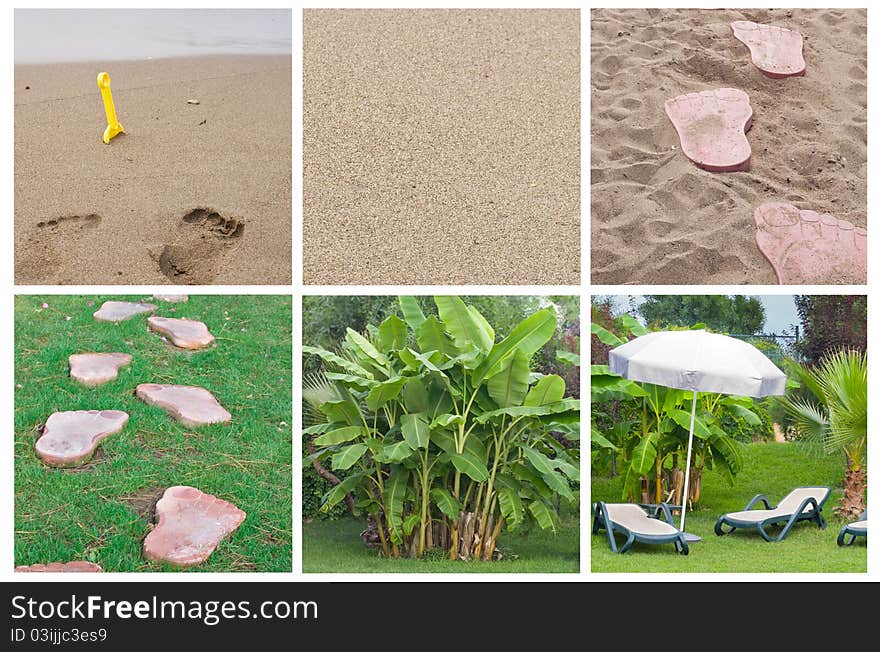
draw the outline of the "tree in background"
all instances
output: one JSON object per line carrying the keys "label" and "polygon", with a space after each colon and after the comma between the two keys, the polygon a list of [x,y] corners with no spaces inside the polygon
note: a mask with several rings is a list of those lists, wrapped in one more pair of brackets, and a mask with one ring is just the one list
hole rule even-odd
{"label": "tree in background", "polygon": [[865,507],[867,440],[868,401],[867,380],[867,359],[864,352],[853,350],[837,350],[828,354],[817,364],[810,368],[794,363],[791,367],[801,384],[815,399],[797,395],[793,397],[787,396],[780,400],[791,414],[798,430],[810,440],[821,444],[826,453],[843,452],[845,457],[844,494],[836,511],[848,521],[859,517]]}
{"label": "tree in background", "polygon": [[794,300],[802,326],[802,338],[796,346],[796,350],[806,364],[815,364],[831,351],[843,349],[865,352],[867,345],[867,297],[863,295],[795,295]]}
{"label": "tree in background", "polygon": [[[597,324],[608,331],[614,331],[615,327],[612,306],[612,300],[608,297],[594,297],[591,302],[591,323]],[[590,340],[591,344],[590,358],[591,364],[608,364],[608,354],[612,346],[603,342],[593,333]]]}
{"label": "tree in background", "polygon": [[671,326],[688,327],[696,323],[703,323],[712,331],[724,333],[750,335],[762,332],[765,322],[765,314],[763,306],[758,298],[740,295],[727,296],[723,295],[649,295],[637,310],[648,324],[662,328]]}

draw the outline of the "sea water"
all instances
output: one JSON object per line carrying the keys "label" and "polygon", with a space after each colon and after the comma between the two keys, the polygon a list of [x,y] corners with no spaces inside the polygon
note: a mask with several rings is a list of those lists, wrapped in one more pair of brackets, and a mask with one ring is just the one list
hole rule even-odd
{"label": "sea water", "polygon": [[291,54],[291,11],[284,9],[242,10],[238,9],[16,9],[14,13],[15,64],[126,60],[226,54],[230,55]]}

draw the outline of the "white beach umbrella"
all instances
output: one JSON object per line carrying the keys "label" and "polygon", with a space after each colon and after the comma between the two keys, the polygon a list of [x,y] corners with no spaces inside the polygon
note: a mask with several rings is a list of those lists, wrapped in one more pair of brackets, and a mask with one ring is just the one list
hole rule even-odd
{"label": "white beach umbrella", "polygon": [[609,367],[611,371],[632,381],[645,382],[672,388],[692,391],[693,395],[680,529],[684,530],[695,417],[697,392],[706,392],[755,397],[785,394],[786,375],[754,346],[741,340],[703,330],[657,331],[634,339],[610,351],[609,356]]}

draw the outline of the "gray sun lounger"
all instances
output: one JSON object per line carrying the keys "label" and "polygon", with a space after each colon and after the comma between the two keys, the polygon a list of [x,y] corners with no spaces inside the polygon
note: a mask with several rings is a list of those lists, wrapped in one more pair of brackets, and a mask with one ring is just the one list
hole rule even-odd
{"label": "gray sun lounger", "polygon": [[853,544],[857,537],[861,536],[867,538],[867,510],[865,510],[861,516],[859,521],[857,522],[844,525],[839,534],[837,540],[838,546],[847,546]]}
{"label": "gray sun lounger", "polygon": [[[814,486],[816,487],[798,487],[793,490],[773,508],[765,495],[761,494],[754,497],[746,506],[744,511],[723,514],[716,522],[714,530],[716,535],[721,536],[739,529],[753,528],[758,530],[763,539],[769,542],[780,541],[786,537],[793,525],[802,521],[813,521],[823,530],[827,525],[821,511],[831,492],[830,487]],[[767,533],[765,527],[777,524],[784,524],[782,531],[775,537]],[[765,509],[751,509],[759,501],[764,503]],[[729,527],[726,532],[723,528],[724,524]]]}
{"label": "gray sun lounger", "polygon": [[[644,505],[629,503],[611,503],[597,502],[595,506],[592,533],[597,534],[601,529],[606,531],[611,550],[616,553],[624,553],[630,549],[635,542],[654,544],[673,543],[677,552],[683,555],[688,555],[688,546],[682,533],[674,527],[671,513],[667,504],[651,505]],[[615,533],[626,535],[626,541],[619,547],[616,542]]]}

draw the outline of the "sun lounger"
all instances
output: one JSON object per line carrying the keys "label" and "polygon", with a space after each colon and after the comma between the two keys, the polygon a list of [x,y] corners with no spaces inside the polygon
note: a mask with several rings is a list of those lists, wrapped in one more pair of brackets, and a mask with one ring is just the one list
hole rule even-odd
{"label": "sun lounger", "polygon": [[[746,506],[744,511],[730,513],[722,515],[715,524],[715,532],[718,537],[738,529],[755,528],[767,542],[782,541],[794,524],[803,521],[813,521],[823,530],[826,526],[826,522],[821,513],[821,509],[827,500],[831,491],[830,487],[798,487],[793,490],[773,508],[763,494],[756,495]],[[766,526],[785,523],[782,530],[775,538],[765,531]],[[757,502],[763,502],[765,509],[751,509]],[[730,527],[729,531],[724,531],[723,525]]]}
{"label": "sun lounger", "polygon": [[[671,513],[667,504],[645,505],[626,503],[620,504],[599,502],[595,505],[592,533],[597,534],[601,529],[606,531],[611,550],[616,553],[624,553],[631,548],[634,542],[653,544],[673,543],[677,552],[684,555],[688,555],[688,546],[682,533],[674,527]],[[618,547],[614,534],[620,533],[626,536],[626,541]]]}
{"label": "sun lounger", "polygon": [[857,537],[862,536],[867,538],[867,510],[865,510],[861,516],[858,522],[848,524],[843,527],[838,535],[837,542],[839,546],[844,546],[851,545]]}

